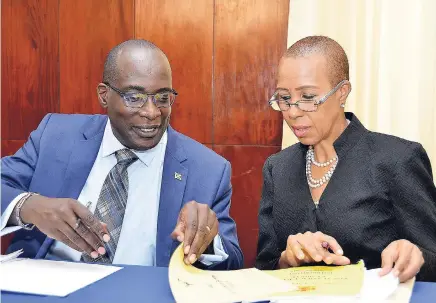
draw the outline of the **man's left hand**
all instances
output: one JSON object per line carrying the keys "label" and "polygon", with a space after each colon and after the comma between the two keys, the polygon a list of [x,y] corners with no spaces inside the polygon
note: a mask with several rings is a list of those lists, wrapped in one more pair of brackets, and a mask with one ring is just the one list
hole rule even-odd
{"label": "man's left hand", "polygon": [[195,201],[190,201],[181,209],[176,226],[171,236],[180,242],[184,242],[185,264],[194,264],[200,256],[208,247],[218,233],[219,222],[218,221],[215,212],[209,208],[208,204],[201,204]]}
{"label": "man's left hand", "polygon": [[424,263],[424,259],[421,250],[415,245],[409,241],[404,239],[400,240],[394,241],[387,246],[382,253],[382,269],[380,272],[380,276],[386,275],[388,273],[393,270],[393,275],[399,277],[400,282],[404,282],[412,278],[417,274]]}

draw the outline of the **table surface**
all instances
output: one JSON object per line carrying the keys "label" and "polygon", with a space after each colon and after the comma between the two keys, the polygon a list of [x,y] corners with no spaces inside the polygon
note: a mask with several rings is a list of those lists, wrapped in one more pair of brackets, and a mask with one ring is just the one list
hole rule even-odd
{"label": "table surface", "polygon": [[[169,285],[168,278],[168,268],[149,267],[137,266],[125,266],[124,268],[109,276],[71,294],[63,298],[55,297],[28,295],[1,292],[1,302],[5,303],[18,302],[34,303],[47,302],[69,303],[74,302],[123,302],[128,303],[143,302],[154,302],[165,303],[174,301]],[[410,303],[421,303],[436,302],[436,283],[420,282],[416,282]]]}

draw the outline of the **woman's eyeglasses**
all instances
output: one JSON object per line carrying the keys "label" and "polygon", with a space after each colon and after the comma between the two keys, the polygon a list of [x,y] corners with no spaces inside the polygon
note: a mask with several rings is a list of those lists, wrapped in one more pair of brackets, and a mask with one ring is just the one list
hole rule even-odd
{"label": "woman's eyeglasses", "polygon": [[276,91],[270,99],[269,103],[272,108],[277,111],[286,111],[292,106],[297,106],[301,110],[307,112],[313,112],[317,110],[318,106],[325,102],[328,98],[338,90],[347,80],[344,80],[340,82],[322,98],[318,100],[314,99],[302,99],[292,103],[290,102],[291,98],[290,92],[286,89],[280,89]]}

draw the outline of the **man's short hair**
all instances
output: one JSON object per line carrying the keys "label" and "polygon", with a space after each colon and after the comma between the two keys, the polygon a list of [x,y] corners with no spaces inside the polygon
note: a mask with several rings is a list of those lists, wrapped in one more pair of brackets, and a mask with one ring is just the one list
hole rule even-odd
{"label": "man's short hair", "polygon": [[302,57],[313,54],[322,54],[326,59],[330,82],[332,86],[336,86],[341,80],[349,80],[349,65],[347,56],[343,48],[334,40],[325,36],[309,36],[295,42],[293,45],[288,48],[284,56],[285,58],[289,57],[293,58],[298,57]]}
{"label": "man's short hair", "polygon": [[140,48],[146,50],[153,50],[158,52],[162,54],[166,57],[166,56],[161,49],[151,42],[146,40],[140,39],[131,39],[133,40],[128,40],[121,43],[111,49],[106,58],[104,65],[103,78],[103,82],[114,83],[118,78],[119,73],[117,64],[118,56],[123,49],[132,48]]}

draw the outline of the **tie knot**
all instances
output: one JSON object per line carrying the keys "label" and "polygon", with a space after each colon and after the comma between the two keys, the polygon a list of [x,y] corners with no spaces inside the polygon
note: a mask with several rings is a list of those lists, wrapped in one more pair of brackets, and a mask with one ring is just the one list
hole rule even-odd
{"label": "tie knot", "polygon": [[116,160],[117,158],[118,163],[121,163],[129,165],[131,164],[139,158],[130,150],[128,149],[123,149],[121,150],[117,150],[119,151],[115,152]]}

